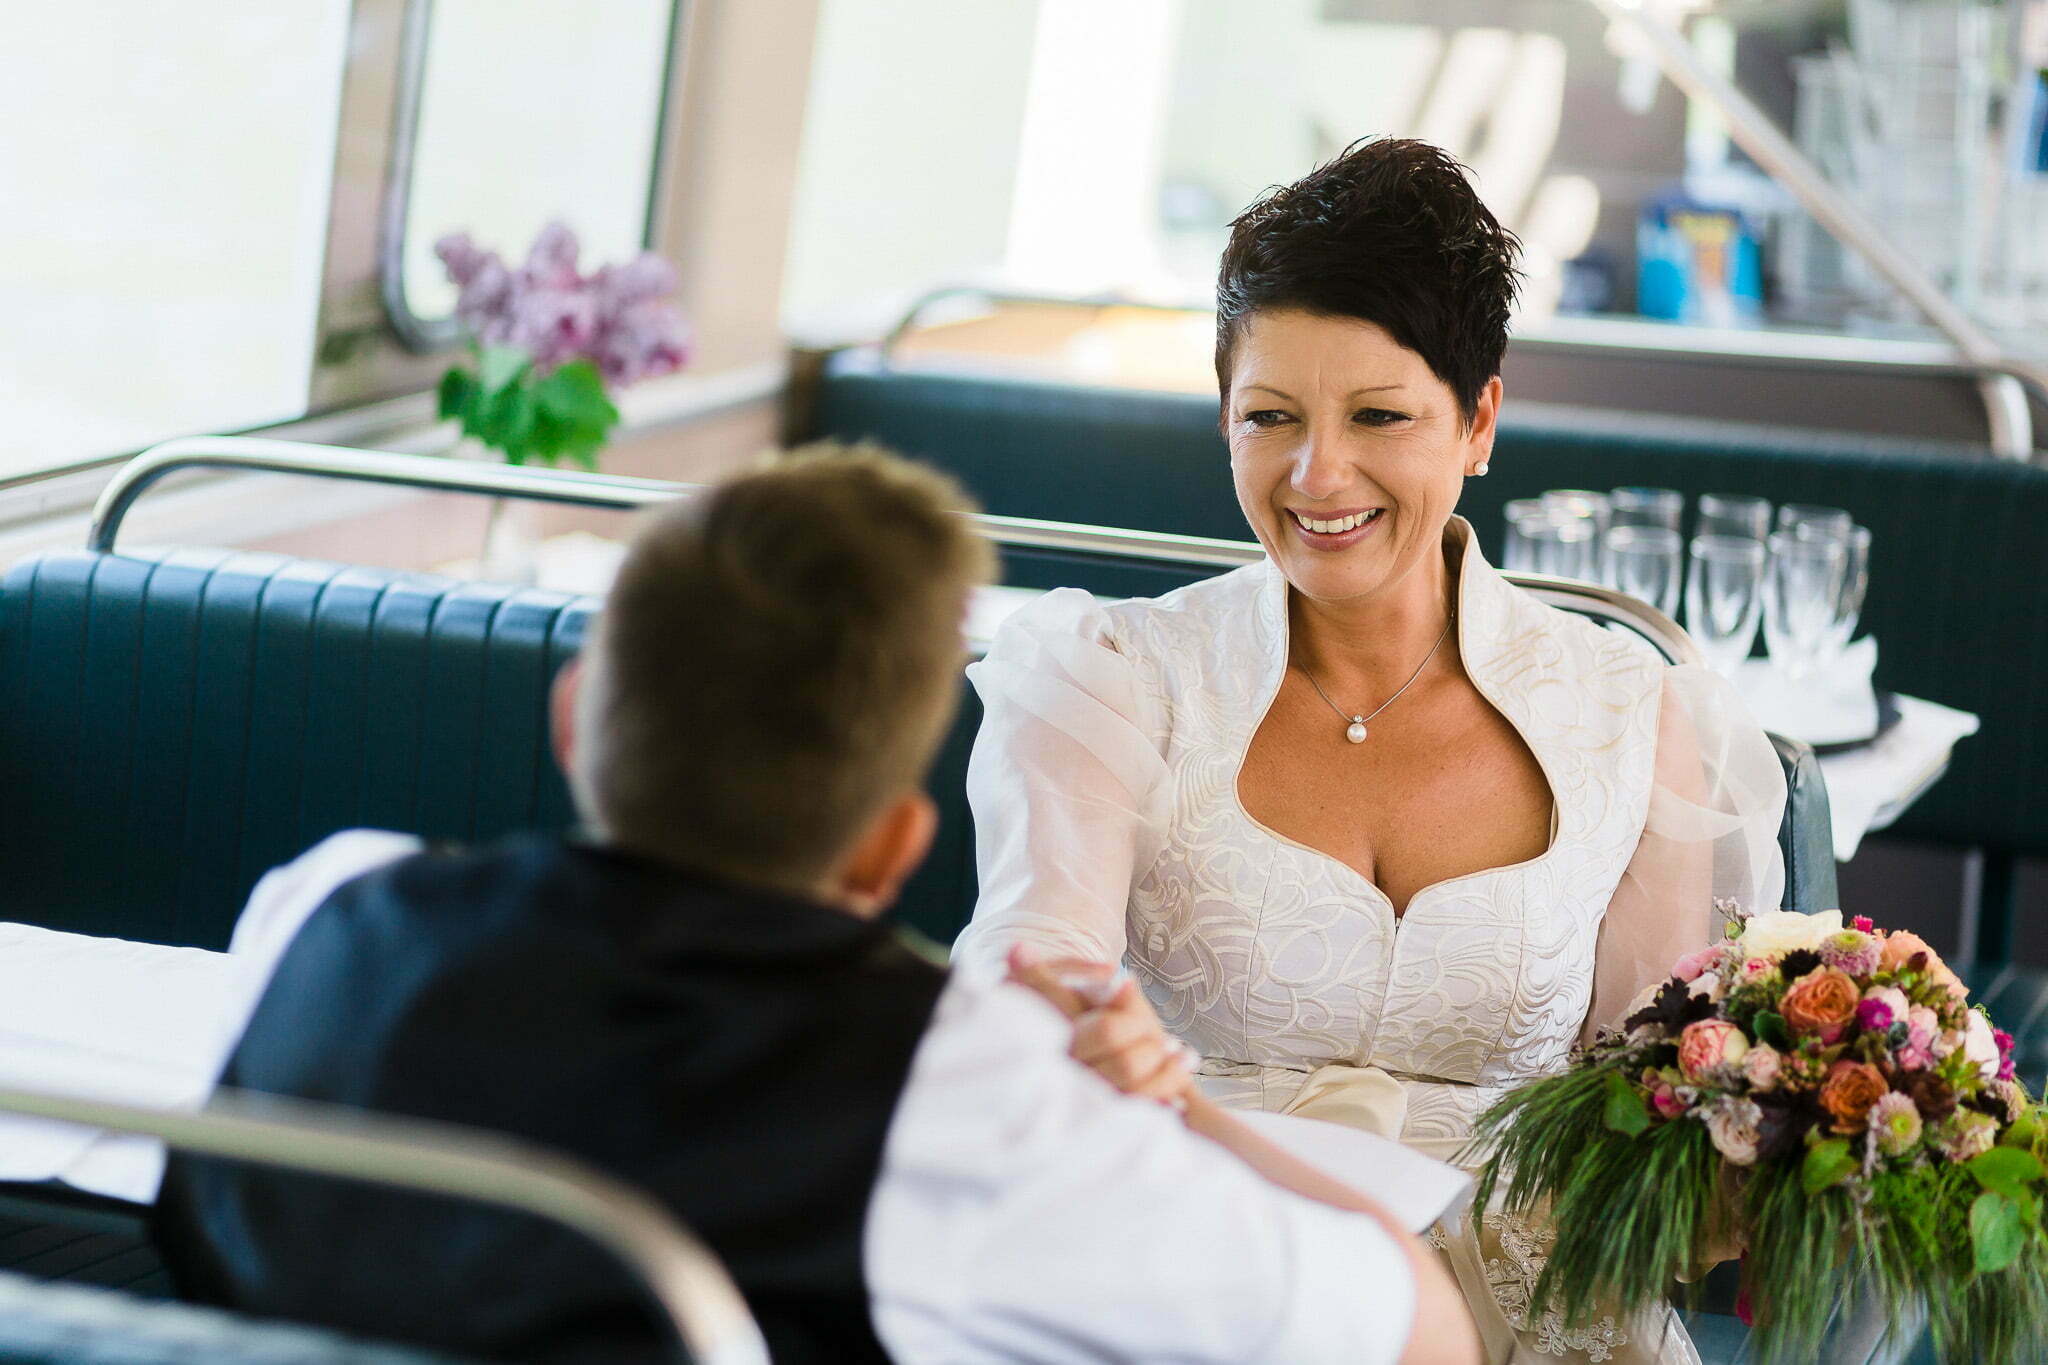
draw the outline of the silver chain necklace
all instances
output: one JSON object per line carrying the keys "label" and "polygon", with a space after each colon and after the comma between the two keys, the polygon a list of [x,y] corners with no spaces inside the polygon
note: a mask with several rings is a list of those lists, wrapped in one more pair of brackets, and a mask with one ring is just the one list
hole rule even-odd
{"label": "silver chain necklace", "polygon": [[1306,666],[1297,664],[1314,689],[1326,704],[1343,719],[1349,722],[1345,731],[1345,738],[1353,745],[1363,743],[1368,736],[1367,722],[1376,718],[1413,685],[1427,666],[1448,635],[1455,618],[1455,609],[1448,612],[1445,626],[1431,649],[1409,679],[1378,708],[1368,714],[1361,715],[1347,713],[1332,700]]}

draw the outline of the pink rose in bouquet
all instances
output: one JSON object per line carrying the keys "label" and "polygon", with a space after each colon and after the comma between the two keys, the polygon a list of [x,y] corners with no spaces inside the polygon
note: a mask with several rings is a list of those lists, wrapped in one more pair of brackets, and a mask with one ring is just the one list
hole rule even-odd
{"label": "pink rose in bouquet", "polygon": [[1967,988],[1933,949],[1918,936],[1908,931],[1893,931],[1883,936],[1879,967],[1893,973],[1913,969],[1915,958],[1925,958],[1917,970],[1924,971],[1958,1001],[1967,997]]}
{"label": "pink rose in bouquet", "polygon": [[1778,1084],[1782,1062],[1782,1055],[1769,1044],[1759,1043],[1748,1051],[1743,1060],[1743,1076],[1754,1092],[1768,1092]]}
{"label": "pink rose in bouquet", "polygon": [[1688,1025],[1681,1033],[1678,1056],[1680,1070],[1688,1080],[1697,1082],[1718,1076],[1741,1063],[1750,1046],[1741,1029],[1723,1020],[1703,1020]]}

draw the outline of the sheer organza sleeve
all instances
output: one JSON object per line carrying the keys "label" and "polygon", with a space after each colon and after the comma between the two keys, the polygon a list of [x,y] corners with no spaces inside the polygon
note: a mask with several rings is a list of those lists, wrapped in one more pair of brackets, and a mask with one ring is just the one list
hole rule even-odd
{"label": "sheer organza sleeve", "polygon": [[1725,922],[1715,906],[1731,902],[1749,912],[1779,909],[1785,877],[1778,835],[1786,799],[1783,771],[1771,744],[1727,681],[1705,668],[1688,665],[1666,669],[1656,752],[1655,779],[1645,830],[1603,920],[1598,940],[1593,996],[1583,1036],[1589,1040],[1598,1029],[1619,1025],[1634,997],[1649,984],[1668,977],[1677,959],[1717,939]]}
{"label": "sheer organza sleeve", "polygon": [[1165,819],[1166,767],[1155,741],[1157,707],[1130,660],[1113,647],[1108,616],[1091,595],[1074,589],[1059,589],[1016,613],[1004,624],[986,658],[967,669],[985,710],[970,761],[966,786],[975,824],[980,893],[972,922],[954,944],[953,962],[975,976],[997,974],[1010,945],[1028,942],[1053,955],[1116,962],[1124,955],[1126,910],[1133,879],[1157,851]]}

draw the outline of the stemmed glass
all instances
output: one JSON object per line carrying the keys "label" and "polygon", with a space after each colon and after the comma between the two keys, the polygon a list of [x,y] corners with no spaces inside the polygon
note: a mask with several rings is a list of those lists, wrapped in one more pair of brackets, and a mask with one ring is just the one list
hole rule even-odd
{"label": "stemmed glass", "polygon": [[1844,543],[1845,553],[1844,575],[1831,635],[1829,657],[1838,657],[1847,647],[1855,632],[1868,587],[1871,533],[1865,526],[1852,526]]}
{"label": "stemmed glass", "polygon": [[1590,518],[1540,516],[1524,519],[1519,526],[1531,550],[1533,572],[1586,581],[1598,581],[1599,537],[1596,525]]}
{"label": "stemmed glass", "polygon": [[1684,495],[1669,489],[1642,487],[1620,487],[1612,490],[1609,496],[1611,528],[1638,526],[1662,527],[1675,533],[1680,530],[1684,506]]}
{"label": "stemmed glass", "polygon": [[1512,573],[1536,572],[1536,552],[1525,531],[1526,524],[1532,520],[1545,519],[1547,515],[1539,498],[1510,500],[1504,507],[1504,534],[1501,566],[1504,571]]}
{"label": "stemmed glass", "polygon": [[1771,528],[1772,505],[1765,499],[1744,495],[1720,494],[1702,494],[1698,500],[1698,516],[1695,531],[1697,535],[1716,535],[1751,539],[1761,544]]}
{"label": "stemmed glass", "polygon": [[1609,530],[1606,541],[1606,559],[1609,581],[1613,587],[1652,605],[1668,616],[1677,616],[1683,567],[1683,543],[1677,531],[1662,525],[1618,525]]}
{"label": "stemmed glass", "polygon": [[1777,509],[1777,529],[1810,538],[1846,540],[1853,529],[1853,518],[1849,512],[1840,508],[1814,505],[1786,504]]}
{"label": "stemmed glass", "polygon": [[1781,530],[1768,539],[1770,561],[1765,580],[1764,634],[1772,662],[1794,681],[1810,675],[1825,661],[1835,638],[1847,558],[1846,543],[1840,539]]}
{"label": "stemmed glass", "polygon": [[1604,532],[1610,522],[1611,504],[1608,495],[1596,491],[1580,489],[1554,489],[1543,492],[1541,500],[1545,510],[1555,519],[1580,518],[1592,521],[1597,532]]}
{"label": "stemmed glass", "polygon": [[1777,518],[1779,530],[1807,541],[1832,541],[1843,546],[1843,568],[1830,629],[1815,661],[1823,667],[1839,658],[1853,637],[1867,589],[1870,531],[1854,523],[1850,512],[1840,508],[1808,505],[1786,505],[1779,508]]}
{"label": "stemmed glass", "polygon": [[1764,542],[1751,537],[1720,534],[1696,535],[1690,545],[1690,570],[1685,590],[1686,628],[1711,666],[1724,676],[1732,676],[1738,666],[1751,652],[1761,616],[1766,559]]}
{"label": "stemmed glass", "polygon": [[1612,509],[1608,494],[1586,489],[1553,489],[1542,493],[1542,505],[1551,521],[1560,525],[1577,522],[1591,530],[1590,547],[1584,551],[1577,549],[1577,537],[1566,536],[1569,548],[1552,550],[1553,560],[1567,567],[1548,571],[1593,582],[1607,582],[1602,545],[1610,522]]}

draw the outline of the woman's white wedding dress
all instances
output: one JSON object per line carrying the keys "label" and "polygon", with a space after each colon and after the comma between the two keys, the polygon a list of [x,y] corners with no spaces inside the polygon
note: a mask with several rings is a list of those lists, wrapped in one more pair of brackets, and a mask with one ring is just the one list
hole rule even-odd
{"label": "woman's white wedding dress", "polygon": [[[1129,965],[1169,1029],[1201,1051],[1200,1084],[1220,1104],[1348,1122],[1449,1160],[1466,1143],[1474,1116],[1517,1084],[1560,1070],[1579,1041],[1624,1016],[1629,999],[1719,932],[1716,908],[1776,909],[1783,883],[1776,837],[1785,798],[1781,770],[1768,742],[1721,679],[1698,667],[1669,667],[1638,639],[1540,604],[1485,564],[1467,524],[1454,519],[1445,538],[1459,570],[1458,641],[1467,675],[1529,745],[1553,792],[1552,843],[1538,858],[1426,886],[1398,917],[1378,886],[1339,860],[1275,834],[1248,816],[1236,792],[1243,757],[1280,684],[1288,659],[1287,583],[1265,562],[1155,598],[1106,605],[1077,590],[1057,590],[1015,615],[970,674],[987,708],[969,772],[981,881],[980,903],[954,954],[967,971],[997,971],[1010,943]],[[1525,1305],[1545,1256],[1545,1229],[1489,1213],[1434,1235],[1471,1299],[1491,1359],[1690,1362],[1698,1358],[1670,1313],[1567,1331],[1554,1314],[1531,1322]]]}

